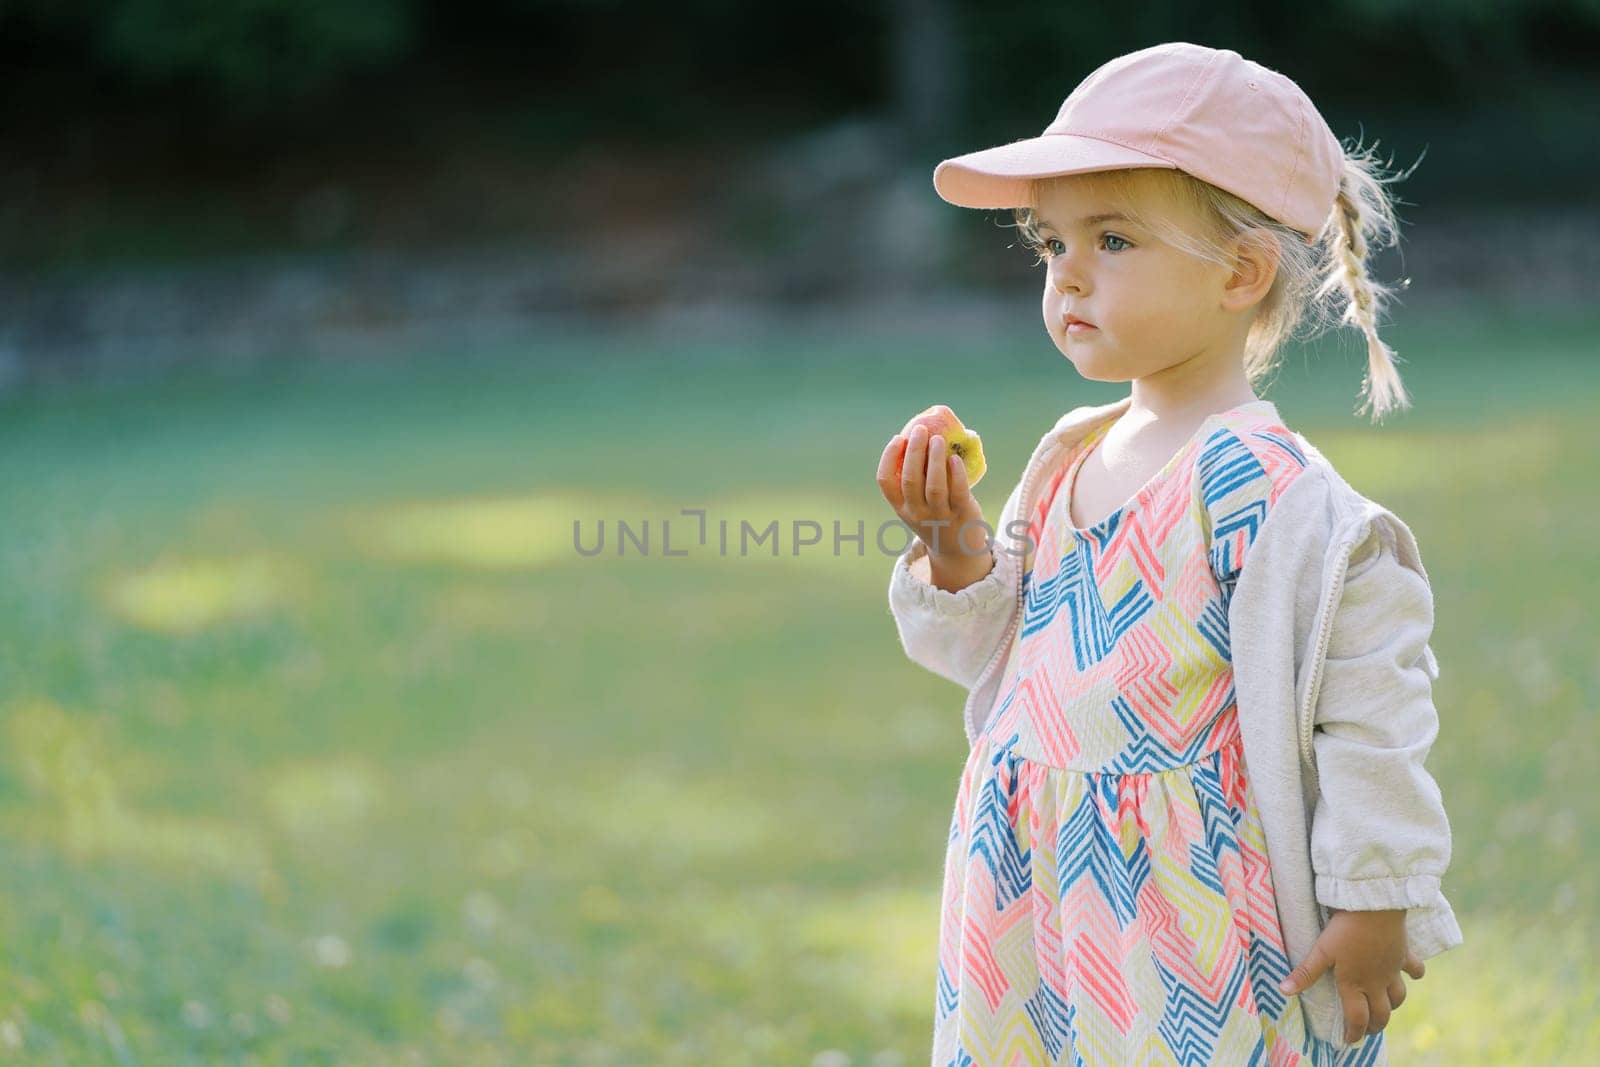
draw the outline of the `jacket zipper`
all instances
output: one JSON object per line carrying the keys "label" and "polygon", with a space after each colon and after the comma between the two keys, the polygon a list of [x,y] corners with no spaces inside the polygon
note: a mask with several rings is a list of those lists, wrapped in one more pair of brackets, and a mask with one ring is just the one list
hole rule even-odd
{"label": "jacket zipper", "polygon": [[[1303,767],[1309,771],[1314,787],[1320,789],[1320,778],[1315,763],[1313,738],[1315,709],[1320,690],[1322,672],[1331,635],[1335,604],[1342,594],[1350,557],[1356,538],[1348,535],[1340,540],[1336,565],[1337,571],[1323,602],[1312,664],[1313,677],[1308,689],[1306,703],[1297,718],[1297,733]],[[1331,910],[1312,894],[1318,914],[1319,929],[1325,929],[1331,918]],[[1335,1048],[1342,1052],[1349,1047],[1341,1032],[1329,1035]],[[1310,817],[1308,813],[1307,833],[1310,829]]]}
{"label": "jacket zipper", "polygon": [[1311,667],[1313,674],[1307,693],[1306,701],[1298,718],[1298,741],[1302,759],[1307,767],[1315,769],[1314,748],[1312,739],[1314,711],[1319,694],[1324,662],[1331,634],[1335,603],[1342,593],[1350,556],[1355,539],[1347,536],[1340,541],[1336,565],[1338,569],[1325,597],[1319,617],[1317,639]]}

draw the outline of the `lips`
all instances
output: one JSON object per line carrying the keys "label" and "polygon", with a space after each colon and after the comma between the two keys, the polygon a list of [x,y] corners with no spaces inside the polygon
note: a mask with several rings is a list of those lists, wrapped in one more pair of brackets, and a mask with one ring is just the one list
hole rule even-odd
{"label": "lips", "polygon": [[1086,321],[1073,315],[1069,314],[1063,316],[1062,322],[1064,327],[1069,330],[1079,330],[1092,329],[1096,328],[1093,324]]}

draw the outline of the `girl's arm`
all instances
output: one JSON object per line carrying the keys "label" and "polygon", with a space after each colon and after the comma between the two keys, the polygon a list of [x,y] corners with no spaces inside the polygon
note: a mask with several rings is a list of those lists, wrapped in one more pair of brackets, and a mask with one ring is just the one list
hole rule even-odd
{"label": "girl's arm", "polygon": [[1433,599],[1424,573],[1404,563],[1375,523],[1367,540],[1352,554],[1341,601],[1333,620],[1314,716],[1313,742],[1319,788],[1310,834],[1316,896],[1325,907],[1354,911],[1420,908],[1436,904],[1451,854],[1450,829],[1439,788],[1423,764],[1439,727],[1431,690],[1438,668],[1429,644],[1433,623]]}
{"label": "girl's arm", "polygon": [[971,691],[1008,625],[1015,604],[1017,575],[1023,543],[1007,534],[1016,509],[1020,483],[1009,497],[993,536],[993,566],[983,578],[953,593],[932,585],[927,546],[918,538],[895,560],[888,591],[888,602],[903,649],[913,662]]}

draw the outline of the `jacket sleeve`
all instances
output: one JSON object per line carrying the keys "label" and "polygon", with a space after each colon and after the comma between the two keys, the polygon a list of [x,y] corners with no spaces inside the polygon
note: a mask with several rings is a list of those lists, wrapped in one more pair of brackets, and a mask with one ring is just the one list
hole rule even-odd
{"label": "jacket sleeve", "polygon": [[1403,562],[1376,523],[1352,555],[1340,603],[1334,615],[1313,718],[1313,745],[1319,786],[1311,827],[1311,850],[1317,900],[1326,907],[1350,910],[1441,909],[1441,879],[1451,857],[1451,832],[1439,788],[1423,764],[1439,727],[1431,689],[1438,667],[1429,644],[1433,623],[1433,601],[1425,574]]}
{"label": "jacket sleeve", "polygon": [[1011,618],[1016,596],[1016,578],[1023,544],[1007,534],[1021,489],[1019,484],[1006,503],[992,540],[993,566],[984,578],[954,593],[932,585],[927,547],[916,537],[894,563],[888,590],[888,602],[904,652],[914,663],[971,691],[993,653]]}

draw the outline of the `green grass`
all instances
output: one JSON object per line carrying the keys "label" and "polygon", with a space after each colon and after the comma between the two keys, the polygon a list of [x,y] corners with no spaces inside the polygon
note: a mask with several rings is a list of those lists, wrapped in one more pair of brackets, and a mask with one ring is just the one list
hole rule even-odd
{"label": "green grass", "polygon": [[[1083,384],[1041,335],[982,340],[761,335],[733,345],[551,336],[515,355],[454,353],[381,365],[305,365],[149,385],[16,395],[0,406],[0,845],[0,1058],[41,1064],[808,1063],[829,1048],[874,1067],[924,1062],[930,1035],[942,846],[964,751],[960,691],[903,658],[884,599],[888,565],[869,532],[891,516],[872,481],[880,447],[912,412],[944,400],[984,434],[994,472],[978,493],[993,516],[1039,434],[1072,405],[1115,399],[1118,387]],[[1268,397],[1364,491],[1396,509],[1416,531],[1436,590],[1441,733],[1431,758],[1456,831],[1447,883],[1467,944],[1433,961],[1390,1027],[1397,1063],[1581,1063],[1600,1061],[1600,800],[1589,761],[1600,748],[1595,610],[1600,377],[1595,316],[1530,310],[1509,318],[1414,319],[1390,332],[1418,408],[1378,429],[1353,416],[1362,358],[1354,346],[1292,356]],[[869,524],[865,551],[766,545],[738,554],[738,524],[797,518]],[[572,519],[607,520],[610,553],[582,559],[572,547]],[[614,555],[616,519],[651,525],[650,556]],[[699,507],[713,523],[705,549],[679,509]],[[660,522],[670,517],[675,554],[661,556]],[[730,551],[718,552],[717,520],[730,521]]]}

